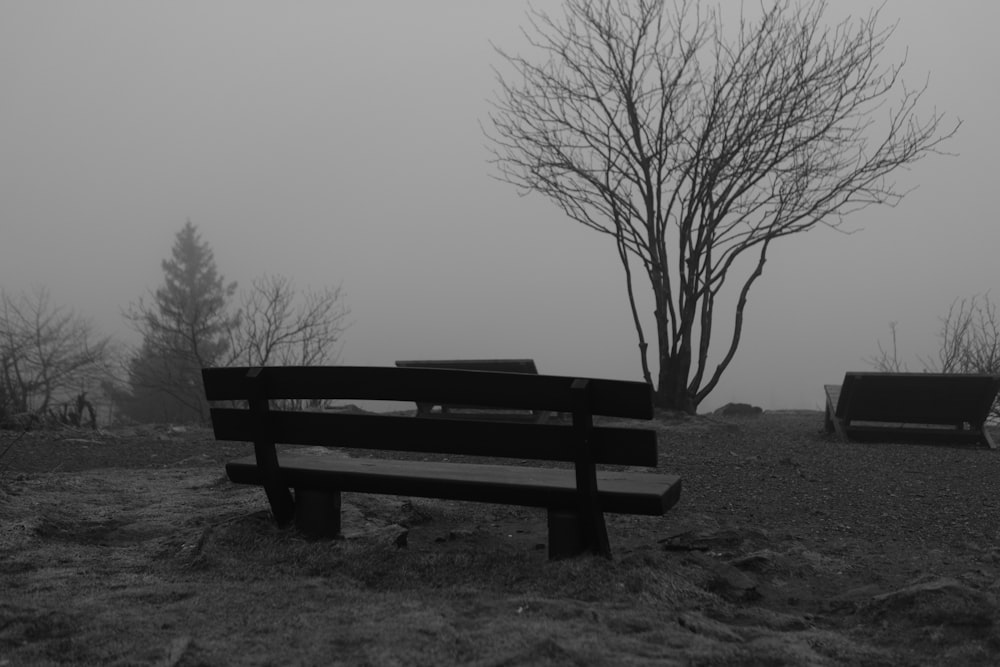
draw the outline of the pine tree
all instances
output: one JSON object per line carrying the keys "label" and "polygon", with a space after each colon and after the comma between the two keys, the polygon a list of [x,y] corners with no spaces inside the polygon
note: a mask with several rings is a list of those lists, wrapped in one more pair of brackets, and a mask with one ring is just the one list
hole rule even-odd
{"label": "pine tree", "polygon": [[235,282],[227,284],[218,272],[211,247],[200,239],[195,225],[188,221],[176,237],[171,258],[163,261],[164,284],[153,293],[150,304],[142,300],[130,307],[126,315],[143,338],[142,347],[128,365],[132,395],[122,406],[128,416],[141,421],[206,421],[207,405],[200,380],[200,368],[216,365],[229,349],[229,333],[237,324],[239,315],[230,313],[229,305],[237,286]]}

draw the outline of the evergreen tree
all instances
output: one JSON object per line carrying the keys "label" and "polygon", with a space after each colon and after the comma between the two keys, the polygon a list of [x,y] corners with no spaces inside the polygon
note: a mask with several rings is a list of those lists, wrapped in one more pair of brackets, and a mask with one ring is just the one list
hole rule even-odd
{"label": "evergreen tree", "polygon": [[227,284],[217,270],[210,245],[200,239],[195,225],[188,221],[176,237],[171,258],[163,261],[164,284],[152,293],[151,303],[141,300],[125,314],[143,338],[142,347],[128,365],[132,396],[120,404],[126,415],[139,421],[206,421],[207,407],[200,376],[200,368],[217,365],[229,349],[229,334],[238,322],[239,314],[230,314],[229,303],[236,290],[236,282]]}

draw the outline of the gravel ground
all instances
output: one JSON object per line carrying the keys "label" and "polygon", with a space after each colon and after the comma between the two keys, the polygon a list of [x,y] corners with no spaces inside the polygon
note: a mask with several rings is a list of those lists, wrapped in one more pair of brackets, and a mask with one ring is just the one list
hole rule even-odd
{"label": "gravel ground", "polygon": [[842,443],[835,435],[824,433],[822,412],[770,413],[737,421],[701,417],[661,425],[662,466],[680,474],[684,481],[683,504],[729,518],[734,525],[762,527],[776,536],[791,536],[823,549],[852,550],[858,568],[877,567],[884,579],[901,581],[920,573],[954,574],[975,567],[976,562],[1000,565],[1000,451],[981,447],[894,443]]}
{"label": "gravel ground", "polygon": [[[980,447],[892,443],[843,443],[823,430],[822,413],[811,411],[779,411],[742,419],[702,416],[659,419],[655,424],[660,433],[661,468],[683,478],[682,506],[687,510],[709,512],[741,525],[759,526],[818,542],[849,538],[867,542],[875,549],[901,553],[955,548],[998,549],[1000,541],[1000,452]],[[97,431],[77,430],[35,431],[21,434],[0,431],[0,473],[67,472],[101,468],[156,468],[213,465],[253,452],[250,444],[215,442],[209,428],[148,426]]]}

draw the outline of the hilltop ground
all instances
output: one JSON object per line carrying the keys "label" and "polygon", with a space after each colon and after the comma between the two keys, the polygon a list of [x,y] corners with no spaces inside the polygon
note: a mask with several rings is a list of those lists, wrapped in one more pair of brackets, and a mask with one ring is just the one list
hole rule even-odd
{"label": "hilltop ground", "polygon": [[682,502],[664,518],[608,517],[614,561],[587,557],[555,562],[546,561],[544,513],[522,508],[355,495],[345,497],[345,540],[314,544],[272,527],[261,490],[234,486],[223,477],[222,462],[250,451],[250,445],[214,442],[208,430],[158,427],[0,435],[0,664],[143,664],[170,665],[285,664],[394,664],[975,665],[1000,664],[1000,452],[977,448],[897,444],[844,444],[823,433],[820,412],[790,412],[740,419],[705,417],[660,419],[661,467],[683,477]]}

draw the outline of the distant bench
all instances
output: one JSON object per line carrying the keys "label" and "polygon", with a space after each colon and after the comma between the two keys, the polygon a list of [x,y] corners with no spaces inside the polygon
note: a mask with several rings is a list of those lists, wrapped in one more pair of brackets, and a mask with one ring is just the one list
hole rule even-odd
{"label": "distant bench", "polygon": [[[438,368],[458,370],[469,370],[532,374],[537,375],[538,371],[533,359],[459,359],[457,360],[396,360],[395,365],[401,368]],[[435,403],[419,402],[416,407],[420,416],[441,415],[459,416],[468,410],[474,410],[475,406],[441,404],[439,413],[434,411]],[[539,422],[543,422],[550,416],[548,411],[515,412],[507,411],[501,415],[506,418],[529,417]]]}
{"label": "distant bench", "polygon": [[[678,501],[682,482],[677,476],[652,472],[598,470],[597,464],[656,467],[658,463],[657,435],[653,429],[593,425],[594,415],[648,420],[653,417],[652,390],[646,383],[526,374],[426,368],[356,367],[205,368],[202,373],[208,401],[247,401],[248,408],[213,407],[211,414],[216,439],[254,442],[255,455],[227,463],[226,472],[233,482],[263,486],[278,525],[292,524],[315,537],[332,537],[340,533],[341,492],[362,492],[540,507],[547,510],[550,559],[588,552],[611,556],[603,512],[661,516]],[[286,411],[269,408],[273,399],[353,399],[427,402],[435,404],[467,403],[498,408],[560,411],[572,414],[572,424],[545,424],[485,419]],[[275,443],[401,452],[572,463],[570,468],[411,460],[396,458],[346,458],[297,454],[293,448],[276,449]]]}
{"label": "distant bench", "polygon": [[826,401],[825,425],[828,432],[836,432],[842,440],[902,440],[965,443],[982,443],[991,448],[996,447],[987,429],[986,421],[1000,386],[1000,376],[980,374],[904,373],[846,372],[842,385],[825,385]]}

